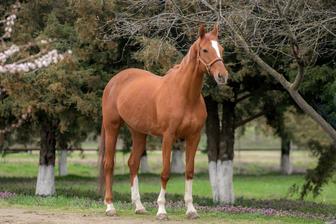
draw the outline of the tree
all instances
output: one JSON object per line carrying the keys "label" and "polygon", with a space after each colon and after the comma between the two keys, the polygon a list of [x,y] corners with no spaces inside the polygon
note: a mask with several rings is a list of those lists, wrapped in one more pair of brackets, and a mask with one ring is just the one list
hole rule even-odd
{"label": "tree", "polygon": [[[102,16],[110,14],[107,8],[104,12],[100,5],[96,5],[94,1],[83,3],[84,2],[58,1],[29,2],[22,4],[19,14],[19,19],[14,27],[16,31],[13,35],[11,40],[20,43],[32,42],[37,43],[26,49],[29,57],[40,56],[47,48],[40,49],[39,45],[44,44],[41,40],[47,39],[49,48],[53,47],[63,51],[71,48],[75,53],[71,59],[59,56],[65,59],[67,63],[63,63],[58,66],[51,66],[38,72],[34,70],[23,75],[16,76],[10,75],[2,76],[1,85],[6,91],[8,97],[2,101],[1,109],[10,112],[2,113],[2,119],[7,122],[16,111],[28,106],[32,108],[31,118],[30,135],[39,136],[41,145],[40,156],[40,165],[36,191],[36,195],[51,195],[55,192],[53,167],[55,163],[55,148],[70,148],[77,145],[86,138],[88,133],[97,131],[100,118],[100,97],[104,84],[109,77],[108,72],[113,71],[109,65],[110,59],[114,57],[113,53],[116,45],[112,43],[105,44],[98,40],[95,31],[99,25],[95,21],[97,14]],[[47,67],[43,64],[50,61],[49,57],[55,56],[55,51],[51,51],[51,55],[41,61],[41,67]],[[85,23],[85,30],[81,21],[90,18],[91,23]]]}
{"label": "tree", "polygon": [[232,56],[225,59],[228,64],[233,63],[236,67],[232,67],[230,71],[232,78],[224,90],[212,88],[204,91],[205,94],[210,94],[205,98],[208,114],[206,125],[207,143],[207,147],[209,163],[209,173],[210,181],[212,186],[213,198],[215,202],[224,203],[234,203],[233,172],[234,149],[235,137],[235,130],[240,127],[253,120],[270,113],[276,105],[282,105],[282,97],[281,88],[271,80],[259,75],[260,71],[247,64],[243,64],[239,62],[236,57]]}
{"label": "tree", "polygon": [[274,103],[272,98],[265,99],[265,103],[269,109],[266,111],[265,115],[267,123],[273,130],[275,135],[277,135],[281,140],[281,149],[280,166],[280,170],[282,174],[288,175],[292,173],[292,166],[290,158],[291,145],[291,141],[292,137],[291,129],[287,128],[286,123],[287,123],[286,114],[290,110],[294,114],[299,113],[298,108],[292,109],[296,107],[292,107],[293,103],[290,97],[287,93],[282,93],[279,98],[280,98],[280,102],[277,102],[277,106],[275,108]]}
{"label": "tree", "polygon": [[[247,53],[250,58],[271,75],[288,91],[298,106],[316,121],[329,134],[332,139],[336,140],[336,132],[326,120],[320,115],[303,99],[298,91],[299,86],[303,79],[305,65],[310,62],[314,62],[318,52],[322,46],[322,42],[330,36],[326,34],[331,32],[332,28],[327,26],[332,26],[334,21],[333,12],[325,8],[323,12],[316,9],[317,4],[309,4],[305,2],[299,2],[295,4],[291,0],[285,1],[284,8],[281,7],[279,2],[261,4],[260,2],[252,2],[243,9],[238,7],[227,18],[222,15],[222,9],[219,10],[220,14],[218,16],[226,23],[240,47]],[[293,83],[289,83],[284,76],[269,65],[259,56],[252,50],[256,47],[260,53],[264,50],[266,55],[267,51],[277,51],[289,56],[288,48],[292,51],[292,63],[296,64],[298,72]],[[240,33],[236,26],[248,23],[253,21],[254,23],[260,22],[259,27],[246,26],[247,28],[244,32]],[[251,47],[243,36],[252,32],[256,32],[253,36]],[[205,1],[203,1],[212,11],[217,11]],[[299,17],[304,19],[296,20],[292,19],[289,22],[289,18]],[[263,24],[261,21],[262,17],[269,18]],[[275,25],[278,32],[266,32],[274,29]],[[312,34],[315,30],[319,30],[318,36]],[[304,46],[304,52],[300,52],[300,46]],[[300,39],[296,36],[296,33],[301,34]],[[282,38],[282,41],[274,37],[276,36]],[[262,44],[256,44],[260,40]],[[273,46],[278,47],[272,50]],[[245,19],[250,17],[251,20]],[[242,15],[239,19],[238,15]],[[280,24],[276,23],[280,20]],[[239,21],[236,22],[237,17]]]}
{"label": "tree", "polygon": [[[248,2],[243,5],[232,4],[223,8],[220,1],[218,6],[219,10],[212,6],[207,1],[202,1],[207,7],[217,14],[219,20],[223,22],[228,28],[232,35],[232,38],[238,47],[241,47],[248,57],[261,67],[265,71],[281,84],[300,108],[316,122],[320,125],[333,141],[330,147],[325,148],[326,154],[336,153],[336,132],[335,127],[331,124],[333,115],[326,115],[310,105],[316,96],[307,100],[303,98],[299,90],[304,80],[304,75],[309,75],[308,70],[317,63],[322,62],[323,64],[323,59],[330,58],[334,53],[332,45],[335,34],[335,7],[331,7],[329,1],[299,1],[285,0],[272,2],[264,1],[260,1]],[[287,59],[282,62],[278,60],[272,66],[266,56],[271,56],[270,52],[277,55],[281,55]],[[326,177],[330,178],[330,172],[334,172],[336,169],[329,166],[324,166],[327,175],[320,176],[322,179]],[[293,76],[294,70],[296,73],[292,82],[287,80]],[[311,183],[315,182],[310,175],[307,180]],[[320,156],[320,162],[325,159],[323,152]],[[333,162],[328,162],[327,164],[333,164]],[[318,147],[314,147],[315,152]],[[249,24],[255,24],[253,27]],[[330,105],[330,101],[326,102]],[[326,182],[325,178],[322,182]]]}
{"label": "tree", "polygon": [[285,123],[286,128],[291,134],[291,138],[294,144],[301,148],[307,148],[311,150],[313,155],[319,158],[317,166],[313,169],[307,170],[306,181],[303,186],[294,185],[292,189],[294,193],[300,193],[302,198],[312,191],[313,196],[317,196],[322,190],[322,186],[327,183],[332,178],[336,168],[335,161],[335,155],[330,149],[332,141],[329,137],[316,122],[306,115],[301,113],[293,113],[291,110],[285,113],[286,125]]}
{"label": "tree", "polygon": [[[52,64],[55,64],[64,59],[64,55],[57,52],[57,50],[48,50],[44,45],[49,45],[51,41],[42,39],[35,39],[32,41],[19,46],[10,41],[11,39],[18,11],[21,5],[18,0],[14,5],[11,6],[11,13],[4,21],[5,24],[4,33],[1,38],[3,52],[0,55],[0,73],[5,74],[1,81],[2,88],[1,89],[2,94],[6,94],[6,97],[12,97],[19,93],[22,94],[21,89],[15,93],[13,88],[10,87],[17,84],[12,81],[19,79],[18,73],[35,73],[40,69],[48,67]],[[43,121],[41,126],[45,129],[41,133],[41,150],[39,174],[38,177],[36,191],[37,194],[47,195],[55,193],[53,167],[55,159],[53,155],[53,151],[55,146],[55,140],[53,132],[54,126],[48,126],[47,122]],[[16,124],[15,123],[1,131],[3,134],[12,131],[13,128],[19,128],[32,111],[32,104],[28,104],[25,101],[22,106],[28,107],[26,114],[21,115]],[[12,110],[6,117],[11,117],[17,106],[18,102],[4,99],[2,103],[9,105],[2,105],[4,110],[5,108]],[[6,63],[12,56],[13,58],[10,63]],[[38,52],[33,48],[37,48]]]}

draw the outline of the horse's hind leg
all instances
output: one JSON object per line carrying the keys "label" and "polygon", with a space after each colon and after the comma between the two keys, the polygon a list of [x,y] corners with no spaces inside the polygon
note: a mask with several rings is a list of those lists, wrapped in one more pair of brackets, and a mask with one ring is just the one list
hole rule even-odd
{"label": "horse's hind leg", "polygon": [[114,159],[117,139],[118,133],[121,123],[121,119],[117,119],[119,120],[115,120],[112,122],[107,122],[104,124],[105,132],[105,147],[104,164],[105,186],[105,199],[104,201],[107,206],[106,213],[106,215],[111,216],[112,216],[116,215],[116,211],[113,205],[112,200],[112,178],[114,166]]}
{"label": "horse's hind leg", "polygon": [[133,130],[131,130],[132,138],[132,149],[128,163],[130,170],[131,192],[131,196],[132,202],[135,206],[135,213],[138,214],[142,214],[147,212],[141,202],[140,197],[138,182],[138,178],[137,175],[140,163],[141,156],[143,153],[145,149],[146,141],[146,135],[141,133],[139,133]]}

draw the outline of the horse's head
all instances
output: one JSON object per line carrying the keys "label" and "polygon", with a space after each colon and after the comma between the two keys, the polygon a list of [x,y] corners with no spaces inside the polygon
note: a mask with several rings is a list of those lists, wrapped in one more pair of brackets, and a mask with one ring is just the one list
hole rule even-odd
{"label": "horse's head", "polygon": [[219,44],[218,39],[218,25],[216,24],[213,29],[213,30],[208,33],[205,32],[204,25],[201,25],[199,31],[199,37],[198,44],[199,42],[198,51],[198,59],[205,68],[208,74],[213,76],[217,83],[218,84],[226,84],[229,76],[227,69],[225,67],[224,62],[222,57],[224,48]]}

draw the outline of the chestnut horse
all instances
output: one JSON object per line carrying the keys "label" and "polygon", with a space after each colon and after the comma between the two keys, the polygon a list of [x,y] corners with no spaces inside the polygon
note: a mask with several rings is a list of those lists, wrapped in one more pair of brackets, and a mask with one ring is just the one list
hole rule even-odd
{"label": "chestnut horse", "polygon": [[105,177],[105,204],[107,205],[106,214],[111,216],[117,214],[112,202],[112,189],[111,183],[114,165],[115,150],[119,128],[124,121],[131,132],[132,140],[132,149],[128,163],[130,171],[131,193],[132,202],[135,206],[135,213],[139,214],[147,212],[140,200],[137,174],[140,162],[140,158],[145,149],[146,135],[162,136],[162,154],[163,168],[161,174],[161,190],[157,201],[158,205],[157,219],[167,219],[167,214],[165,208],[165,192],[170,173],[170,162],[172,145],[177,138],[182,138],[186,140],[186,151],[185,194],[184,198],[187,210],[186,214],[189,219],[199,217],[192,203],[192,180],[194,172],[194,160],[200,137],[207,115],[205,104],[201,94],[204,72],[214,76],[216,82],[222,84],[228,80],[228,72],[225,67],[222,58],[223,49],[218,42],[218,26],[216,25],[211,32],[206,33],[203,24],[199,30],[199,38],[193,43],[186,56],[182,59],[181,63],[168,71],[163,77],[157,76],[147,71],[133,68],[124,70],[114,76],[105,87],[102,100],[102,112],[103,116],[102,131],[102,140],[106,149],[101,151],[101,161]]}

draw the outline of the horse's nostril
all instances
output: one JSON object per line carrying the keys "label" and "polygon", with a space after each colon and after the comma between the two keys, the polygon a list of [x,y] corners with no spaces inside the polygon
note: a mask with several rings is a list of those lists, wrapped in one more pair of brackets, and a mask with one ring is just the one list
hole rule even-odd
{"label": "horse's nostril", "polygon": [[225,78],[224,77],[222,74],[218,74],[218,78],[221,79]]}

